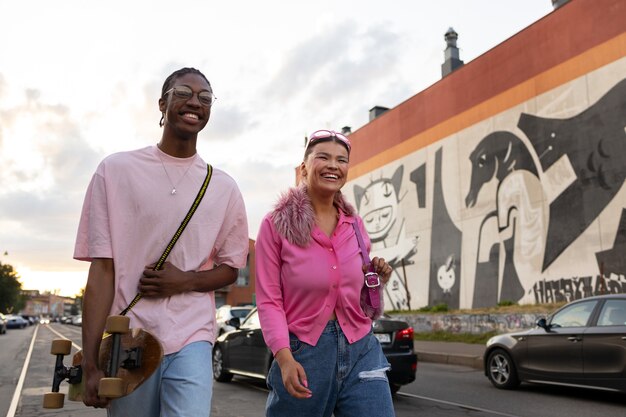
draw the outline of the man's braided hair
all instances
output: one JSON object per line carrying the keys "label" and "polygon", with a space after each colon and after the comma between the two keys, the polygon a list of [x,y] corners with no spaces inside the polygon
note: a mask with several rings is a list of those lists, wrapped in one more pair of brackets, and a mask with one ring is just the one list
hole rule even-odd
{"label": "man's braided hair", "polygon": [[174,72],[169,76],[168,76],[163,85],[162,89],[162,93],[161,97],[164,98],[165,92],[169,90],[172,86],[177,78],[184,75],[189,74],[196,74],[202,76],[211,87],[210,83],[204,74],[200,71],[194,68],[188,67],[184,67]]}

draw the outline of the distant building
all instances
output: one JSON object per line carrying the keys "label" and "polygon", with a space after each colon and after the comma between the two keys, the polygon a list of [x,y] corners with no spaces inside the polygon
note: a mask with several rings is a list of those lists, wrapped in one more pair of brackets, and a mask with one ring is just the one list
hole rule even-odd
{"label": "distant building", "polygon": [[75,305],[75,299],[70,297],[65,297],[50,293],[41,293],[37,290],[28,290],[23,292],[23,294],[26,298],[26,303],[25,307],[20,313],[24,315],[39,317],[41,316],[53,318],[67,316],[71,314],[72,307]]}
{"label": "distant building", "polygon": [[256,304],[255,293],[255,266],[254,257],[255,253],[254,246],[255,241],[250,239],[249,242],[249,252],[247,266],[239,270],[237,279],[235,283],[224,288],[215,291],[215,296],[216,308],[226,304],[234,306],[248,304]]}

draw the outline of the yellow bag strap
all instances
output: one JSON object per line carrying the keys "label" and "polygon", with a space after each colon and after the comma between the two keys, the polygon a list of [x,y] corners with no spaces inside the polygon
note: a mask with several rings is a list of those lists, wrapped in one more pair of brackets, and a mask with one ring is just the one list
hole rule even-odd
{"label": "yellow bag strap", "polygon": [[[212,166],[207,163],[207,174],[203,183],[192,205],[172,238],[158,261],[152,270],[160,270],[165,262],[175,244],[183,232],[199,205],[205,194],[212,176]],[[137,294],[127,307],[119,315],[126,315],[138,302],[142,297],[140,293]]]}

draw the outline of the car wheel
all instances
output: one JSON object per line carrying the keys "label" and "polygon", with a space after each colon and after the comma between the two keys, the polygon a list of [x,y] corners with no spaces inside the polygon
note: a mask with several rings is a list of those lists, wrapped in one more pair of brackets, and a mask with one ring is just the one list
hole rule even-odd
{"label": "car wheel", "polygon": [[511,389],[517,387],[520,382],[518,378],[514,363],[508,353],[501,349],[496,349],[489,354],[487,364],[487,369],[488,377],[491,382],[496,388],[505,389]]}
{"label": "car wheel", "polygon": [[222,349],[218,346],[216,346],[213,351],[213,358],[212,362],[214,379],[219,382],[228,382],[233,378],[233,374],[225,371],[223,365],[223,354]]}
{"label": "car wheel", "polygon": [[390,390],[392,395],[395,395],[399,390],[401,386],[400,385],[389,382]]}

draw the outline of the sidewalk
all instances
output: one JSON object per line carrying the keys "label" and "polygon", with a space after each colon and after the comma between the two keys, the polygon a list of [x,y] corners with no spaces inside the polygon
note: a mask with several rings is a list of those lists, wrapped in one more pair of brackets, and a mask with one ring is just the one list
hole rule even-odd
{"label": "sidewalk", "polygon": [[418,362],[432,362],[459,365],[471,367],[477,369],[483,369],[483,355],[485,348],[484,344],[471,344],[451,342],[441,342],[419,341],[414,341],[415,351],[418,357]]}

